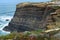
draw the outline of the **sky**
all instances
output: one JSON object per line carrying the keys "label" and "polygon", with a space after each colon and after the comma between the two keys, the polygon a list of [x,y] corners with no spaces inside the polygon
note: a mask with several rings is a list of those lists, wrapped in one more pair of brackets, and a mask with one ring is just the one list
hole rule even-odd
{"label": "sky", "polygon": [[23,2],[42,2],[51,1],[49,0],[0,0],[0,4],[17,4]]}

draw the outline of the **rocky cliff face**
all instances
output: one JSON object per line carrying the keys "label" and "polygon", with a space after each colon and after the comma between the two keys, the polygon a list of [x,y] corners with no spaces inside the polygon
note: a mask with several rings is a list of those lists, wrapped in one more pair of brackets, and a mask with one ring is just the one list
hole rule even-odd
{"label": "rocky cliff face", "polygon": [[41,29],[44,30],[46,29],[46,25],[48,18],[49,15],[50,17],[50,13],[55,12],[55,11],[56,10],[51,7],[46,5],[48,4],[39,3],[22,3],[17,5],[15,14],[13,18],[9,24],[9,25],[4,28],[3,30],[8,31],[18,31],[19,32],[24,31],[28,31]]}

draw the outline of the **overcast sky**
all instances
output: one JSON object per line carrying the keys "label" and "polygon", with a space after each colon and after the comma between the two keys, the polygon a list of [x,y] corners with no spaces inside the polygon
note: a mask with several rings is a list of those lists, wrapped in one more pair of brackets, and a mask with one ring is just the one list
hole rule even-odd
{"label": "overcast sky", "polygon": [[0,4],[17,4],[23,2],[45,2],[50,0],[0,0]]}

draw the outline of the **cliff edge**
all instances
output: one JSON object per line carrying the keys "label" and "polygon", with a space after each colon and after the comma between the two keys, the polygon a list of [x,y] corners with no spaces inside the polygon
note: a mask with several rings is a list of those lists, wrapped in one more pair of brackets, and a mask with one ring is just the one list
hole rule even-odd
{"label": "cliff edge", "polygon": [[52,13],[56,11],[56,9],[55,9],[50,6],[49,7],[47,3],[21,3],[17,5],[16,8],[15,14],[8,26],[7,26],[2,30],[9,31],[16,31],[20,32],[27,31],[38,30],[39,29],[46,30],[48,17],[50,16],[50,13]]}

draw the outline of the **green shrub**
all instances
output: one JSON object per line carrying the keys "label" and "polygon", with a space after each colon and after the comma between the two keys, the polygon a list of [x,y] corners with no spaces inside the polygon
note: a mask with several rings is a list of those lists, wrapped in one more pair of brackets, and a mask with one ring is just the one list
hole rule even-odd
{"label": "green shrub", "polygon": [[56,9],[60,9],[60,6],[52,6],[52,8]]}

